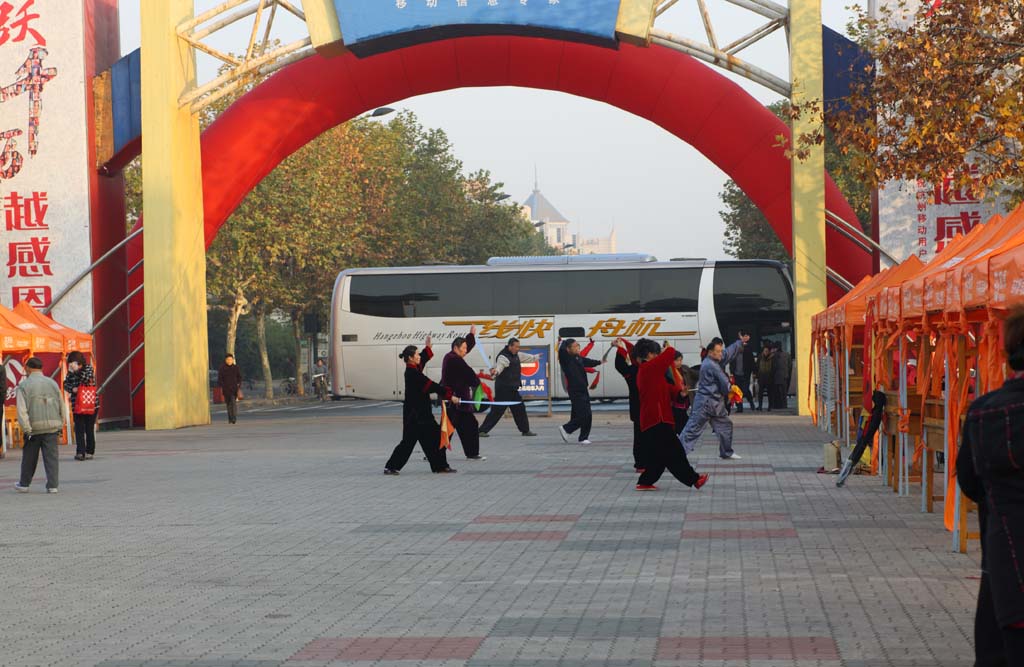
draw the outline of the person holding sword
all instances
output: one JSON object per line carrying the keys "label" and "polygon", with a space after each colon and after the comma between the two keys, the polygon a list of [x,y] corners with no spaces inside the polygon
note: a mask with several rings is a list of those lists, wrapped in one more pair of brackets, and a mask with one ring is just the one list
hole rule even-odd
{"label": "person holding sword", "polygon": [[[495,392],[494,403],[480,428],[480,437],[487,437],[490,431],[498,424],[506,409],[510,409],[516,426],[524,437],[532,437],[537,435],[530,430],[529,421],[524,402],[519,392],[522,384],[522,362],[530,363],[538,361],[537,356],[520,351],[520,341],[513,337],[496,357],[494,368],[489,369],[494,382]],[[503,403],[516,403],[510,406]]]}
{"label": "person holding sword", "polygon": [[460,399],[460,403],[448,406],[448,416],[458,435],[467,460],[474,461],[486,460],[480,455],[479,438],[479,425],[474,414],[473,399],[473,392],[480,383],[480,378],[464,358],[476,345],[475,335],[476,329],[474,324],[466,337],[456,337],[451,344],[451,351],[445,355],[442,364],[441,384],[452,389],[453,395]]}

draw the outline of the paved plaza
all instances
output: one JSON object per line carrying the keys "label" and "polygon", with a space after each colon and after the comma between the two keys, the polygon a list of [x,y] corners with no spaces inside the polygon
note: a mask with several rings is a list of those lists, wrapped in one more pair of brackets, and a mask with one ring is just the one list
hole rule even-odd
{"label": "paved plaza", "polygon": [[162,433],[101,433],[95,461],[78,462],[62,447],[60,495],[45,495],[41,468],[29,495],[15,494],[19,454],[0,461],[0,587],[1,667],[307,667],[388,665],[398,667],[779,667],[952,667],[972,664],[971,633],[978,567],[977,543],[969,556],[953,554],[939,515],[920,514],[918,497],[899,498],[870,477],[855,477],[840,491],[833,476],[817,475],[825,436],[801,418],[745,414],[736,418],[739,461],[720,461],[709,433],[697,455],[697,468],[712,475],[703,491],[690,490],[666,476],[655,493],[637,493],[630,455],[631,428],[620,410],[596,413],[593,446],[564,445],[554,431],[560,420],[531,416],[538,438],[520,438],[507,417],[482,445],[485,462],[467,462],[457,449],[449,458],[457,475],[432,475],[418,451],[398,478],[380,474],[400,432],[399,407],[350,401],[245,414],[233,428],[218,413],[212,426]]}

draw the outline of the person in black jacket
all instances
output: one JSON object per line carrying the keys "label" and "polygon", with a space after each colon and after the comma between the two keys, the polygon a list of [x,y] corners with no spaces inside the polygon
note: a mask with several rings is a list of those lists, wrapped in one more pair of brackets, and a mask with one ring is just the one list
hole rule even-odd
{"label": "person in black jacket", "polygon": [[489,433],[500,420],[506,409],[510,407],[515,424],[523,436],[531,437],[537,435],[530,430],[525,404],[519,392],[522,384],[521,365],[524,361],[528,363],[537,361],[539,357],[520,351],[520,341],[516,338],[511,338],[495,359],[495,366],[491,371],[495,386],[494,402],[517,402],[513,406],[493,405],[479,430],[481,437],[487,437]]}
{"label": "person in black jacket", "polygon": [[859,437],[855,447],[840,472],[836,483],[836,487],[842,487],[854,468],[859,462],[865,450],[873,441],[882,421],[887,400],[882,386],[880,385],[872,394],[872,401],[873,405],[869,421]]}
{"label": "person in black jacket", "polygon": [[450,400],[458,406],[460,399],[454,396],[451,389],[433,382],[423,372],[426,365],[433,355],[428,336],[422,353],[413,345],[406,346],[400,356],[406,364],[404,375],[405,383],[403,406],[403,430],[401,442],[397,445],[385,466],[384,475],[397,475],[408,461],[415,446],[418,441],[434,473],[456,473],[447,463],[446,451],[440,447],[440,427],[433,417],[430,395],[436,395],[439,399]]}
{"label": "person in black jacket", "polygon": [[629,418],[633,425],[633,457],[635,470],[642,473],[646,468],[643,462],[642,443],[640,429],[640,410],[639,395],[636,381],[640,362],[634,354],[634,346],[624,339],[619,338],[615,343],[617,349],[614,362],[616,369],[624,379],[627,385],[629,402]]}
{"label": "person in black jacket", "polygon": [[467,460],[474,461],[483,461],[486,457],[480,456],[479,424],[474,413],[473,394],[480,381],[476,373],[465,360],[466,356],[476,345],[474,324],[466,338],[458,337],[453,340],[450,352],[446,354],[442,361],[441,384],[451,388],[455,396],[460,398],[461,404],[448,406],[448,416],[457,432]]}
{"label": "person in black jacket", "polygon": [[83,353],[79,351],[73,351],[67,356],[68,372],[63,382],[63,388],[66,394],[70,399],[74,428],[76,450],[75,461],[90,460],[94,458],[96,445],[95,434],[97,411],[82,413],[76,410],[76,405],[81,387],[96,387],[96,382],[94,368],[87,362]]}
{"label": "person in black jacket", "polygon": [[580,353],[580,346],[576,339],[565,339],[558,352],[561,369],[566,381],[567,390],[571,404],[571,414],[570,421],[558,429],[563,441],[568,442],[571,434],[579,430],[579,443],[585,445],[592,444],[589,438],[592,422],[592,414],[590,405],[589,386],[586,376],[586,369],[598,367],[603,362],[583,357]]}
{"label": "person in black jacket", "polygon": [[[743,351],[733,359],[729,366],[729,371],[733,376],[736,384],[743,393],[743,397],[750,403],[751,411],[755,410],[754,399],[750,389],[751,378],[755,370],[755,361],[753,348],[750,344],[750,335],[748,331],[740,329],[739,336],[744,342]],[[743,414],[743,401],[736,406],[736,413]]]}
{"label": "person in black jacket", "polygon": [[1020,463],[1024,458],[1024,309],[1017,309],[1007,318],[1004,330],[1004,346],[1012,372],[1002,388],[978,398],[969,407],[956,462],[958,484],[965,495],[978,504],[981,530],[982,574],[975,620],[976,667],[1013,667],[1024,664],[1024,524],[1024,471]]}
{"label": "person in black jacket", "polygon": [[218,371],[218,384],[222,391],[226,407],[229,424],[237,424],[237,401],[241,386],[242,377],[239,369],[232,354],[226,354],[224,362]]}

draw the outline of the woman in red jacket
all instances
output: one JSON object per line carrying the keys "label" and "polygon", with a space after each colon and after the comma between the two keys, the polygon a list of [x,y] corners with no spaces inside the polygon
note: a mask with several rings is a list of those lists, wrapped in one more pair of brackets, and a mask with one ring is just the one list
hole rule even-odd
{"label": "woman in red jacket", "polygon": [[672,406],[673,395],[679,394],[676,385],[666,382],[666,374],[673,364],[677,352],[669,345],[662,352],[660,344],[648,339],[641,339],[635,346],[636,357],[642,361],[637,374],[637,384],[640,402],[640,429],[644,444],[643,449],[648,458],[645,468],[638,481],[637,490],[644,491],[657,490],[655,484],[667,468],[682,483],[699,489],[707,482],[708,474],[698,475],[690,463],[674,429],[675,423]]}

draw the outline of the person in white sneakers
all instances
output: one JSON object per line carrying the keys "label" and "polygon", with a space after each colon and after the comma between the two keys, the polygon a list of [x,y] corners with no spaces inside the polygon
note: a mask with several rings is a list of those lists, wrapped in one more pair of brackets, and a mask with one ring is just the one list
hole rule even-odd
{"label": "person in white sneakers", "polygon": [[46,488],[48,493],[57,493],[59,488],[58,435],[67,419],[67,407],[57,383],[42,373],[43,363],[38,357],[32,357],[25,363],[29,375],[17,386],[16,397],[17,418],[25,437],[22,459],[20,481],[14,488],[19,492],[28,492],[37,467],[39,455],[41,450],[47,479]]}
{"label": "person in white sneakers", "polygon": [[744,340],[740,339],[724,349],[724,341],[715,337],[707,347],[708,353],[700,367],[697,391],[690,417],[681,437],[684,448],[687,453],[692,453],[706,426],[710,423],[719,440],[719,454],[721,459],[741,459],[733,450],[733,424],[728,416],[726,401],[732,386],[730,381],[723,368],[743,350]]}

